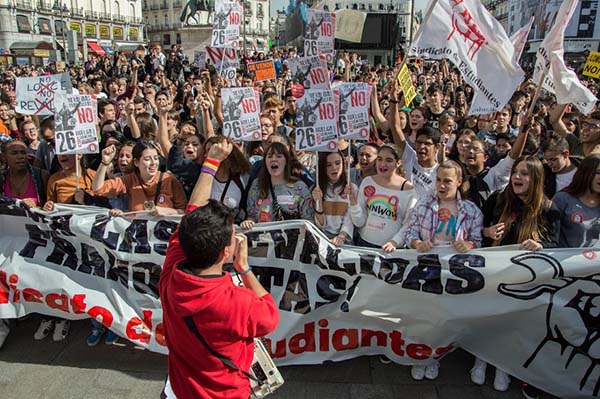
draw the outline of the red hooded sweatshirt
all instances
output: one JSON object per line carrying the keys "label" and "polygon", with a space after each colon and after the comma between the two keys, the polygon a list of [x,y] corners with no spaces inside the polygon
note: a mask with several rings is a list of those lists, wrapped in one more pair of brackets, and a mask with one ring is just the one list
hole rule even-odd
{"label": "red hooded sweatshirt", "polygon": [[[197,336],[192,333],[185,324],[183,317],[192,316],[200,333],[213,349],[232,360],[235,365],[244,371],[248,371],[252,362],[254,350],[253,338],[263,336],[275,330],[279,320],[278,309],[270,293],[259,298],[251,289],[235,286],[230,274],[225,272],[220,276],[199,277],[191,274],[185,264],[185,256],[180,246],[177,230],[171,238],[161,275],[159,287],[162,306],[166,340],[169,351],[168,364],[169,377],[174,392],[179,399],[205,398],[209,399],[224,398],[248,398],[250,394],[249,380],[241,372],[232,370],[209,352]],[[189,206],[188,211],[195,209]]]}

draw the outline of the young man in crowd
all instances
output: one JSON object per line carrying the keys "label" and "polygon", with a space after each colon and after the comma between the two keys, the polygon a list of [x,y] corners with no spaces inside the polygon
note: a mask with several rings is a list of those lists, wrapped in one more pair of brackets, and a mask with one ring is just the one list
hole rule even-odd
{"label": "young man in crowd", "polygon": [[[216,170],[232,150],[232,145],[225,141],[212,145],[205,161],[203,170],[191,195],[187,212],[170,240],[159,284],[167,346],[169,350],[169,379],[172,390],[178,398],[248,398],[250,394],[249,379],[239,371],[248,371],[252,362],[254,353],[254,338],[263,336],[275,330],[279,320],[277,305],[255,276],[248,263],[248,242],[244,234],[235,234],[233,213],[219,201],[209,199]],[[223,265],[231,261],[235,270],[245,284],[242,288],[234,285],[231,275],[223,270]],[[240,370],[236,370],[215,356],[215,352],[229,359]]]}
{"label": "young man in crowd", "polygon": [[556,192],[560,191],[571,183],[573,177],[577,169],[579,163],[578,159],[570,156],[569,144],[564,138],[554,133],[550,139],[543,145],[545,163],[544,168],[544,192],[548,198],[552,198]]}

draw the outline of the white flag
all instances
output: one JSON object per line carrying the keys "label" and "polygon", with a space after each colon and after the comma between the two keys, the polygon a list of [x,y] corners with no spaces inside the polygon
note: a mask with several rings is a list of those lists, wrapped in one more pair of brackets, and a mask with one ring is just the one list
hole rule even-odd
{"label": "white flag", "polygon": [[578,0],[565,0],[560,7],[556,20],[553,26],[542,42],[537,52],[535,68],[533,77],[535,82],[539,82],[543,74],[547,72],[547,75],[543,83],[543,88],[555,94],[558,103],[561,104],[573,103],[577,108],[585,114],[591,113],[597,99],[586,87],[582,85],[574,71],[567,68],[564,61],[564,36],[565,30],[578,4]]}
{"label": "white flag", "polygon": [[518,63],[526,43],[527,43],[527,39],[531,28],[535,19],[535,16],[532,16],[527,24],[514,33],[510,38],[510,39],[514,46],[515,51],[514,54],[514,60]]}
{"label": "white flag", "polygon": [[411,55],[436,59],[448,58],[457,66],[466,82],[476,90],[469,114],[487,114],[501,110],[510,99],[515,89],[523,79],[524,74],[519,65],[514,60],[514,48],[502,26],[485,8],[479,0],[432,0],[428,7],[425,19],[416,35],[410,50]]}

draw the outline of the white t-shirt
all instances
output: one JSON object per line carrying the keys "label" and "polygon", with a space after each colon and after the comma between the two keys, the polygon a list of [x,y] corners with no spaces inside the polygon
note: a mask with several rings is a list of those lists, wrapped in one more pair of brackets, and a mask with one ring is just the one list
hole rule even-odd
{"label": "white t-shirt", "polygon": [[[226,182],[221,182],[215,179],[212,185],[211,193],[210,198],[219,201],[223,198],[222,201],[224,205],[231,209],[240,209],[240,202],[242,198],[242,191],[238,186],[235,181],[231,180],[224,196],[223,197],[223,193],[227,184]],[[244,187],[246,187],[248,182],[248,175],[243,175],[240,179]]]}
{"label": "white t-shirt", "polygon": [[573,177],[577,170],[577,168],[572,168],[574,169],[570,171],[565,173],[557,173],[556,176],[556,192],[559,192],[570,184],[573,178]]}
{"label": "white t-shirt", "polygon": [[437,162],[432,168],[424,168],[418,164],[416,153],[414,149],[407,143],[404,150],[402,158],[403,165],[406,172],[406,179],[412,182],[415,191],[418,198],[424,198],[435,193],[435,182],[437,169],[439,165]]}

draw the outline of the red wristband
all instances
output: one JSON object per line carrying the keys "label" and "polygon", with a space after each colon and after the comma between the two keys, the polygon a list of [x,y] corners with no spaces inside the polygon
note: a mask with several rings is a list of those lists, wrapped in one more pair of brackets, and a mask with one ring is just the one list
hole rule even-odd
{"label": "red wristband", "polygon": [[204,163],[208,163],[218,168],[220,164],[220,161],[218,161],[207,157],[204,159]]}

